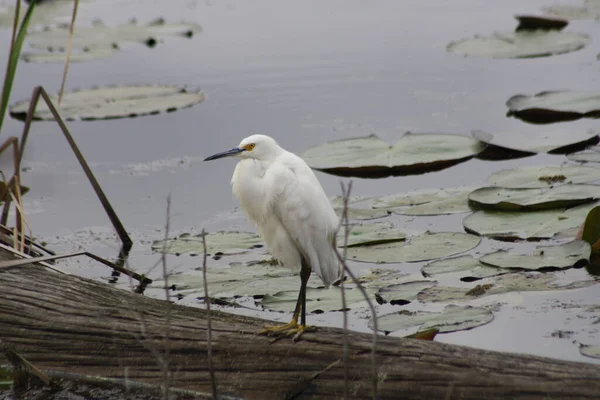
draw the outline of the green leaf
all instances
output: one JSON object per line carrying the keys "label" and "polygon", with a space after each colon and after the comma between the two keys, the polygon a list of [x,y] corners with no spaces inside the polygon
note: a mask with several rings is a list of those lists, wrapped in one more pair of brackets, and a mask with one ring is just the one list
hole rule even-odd
{"label": "green leaf", "polygon": [[16,72],[20,54],[25,37],[27,33],[27,29],[37,2],[32,2],[26,12],[14,41],[14,45],[10,54],[9,55],[9,60],[3,85],[2,94],[0,101],[0,130],[1,130],[11,92],[14,79]]}
{"label": "green leaf", "polygon": [[367,246],[352,247],[347,250],[347,255],[350,260],[377,263],[387,263],[410,262],[424,261],[446,257],[467,251],[477,246],[480,242],[480,238],[476,236],[467,234],[450,232],[436,233],[427,232],[423,234],[412,238],[406,242],[398,242]]}
{"label": "green leaf", "polygon": [[[306,311],[310,313],[317,311],[327,312],[328,311],[342,311],[342,305],[341,290],[338,286],[328,288],[307,288]],[[259,303],[265,308],[274,311],[290,312],[294,310],[298,296],[298,290],[281,291],[271,295],[265,295]],[[345,287],[345,294],[347,308],[366,301],[362,294],[358,289]],[[369,296],[373,294],[373,289],[366,289]]]}
{"label": "green leaf", "polygon": [[518,130],[507,132],[498,132],[493,134],[479,130],[473,130],[471,133],[473,137],[484,143],[505,149],[514,150],[527,153],[562,152],[564,148],[568,148],[572,146],[583,146],[589,142],[594,142],[598,140],[597,132],[591,131],[574,131],[570,129],[555,130],[553,131],[523,128]]}
{"label": "green leaf", "polygon": [[[471,329],[488,323],[492,321],[494,317],[492,312],[484,308],[467,306],[447,305],[442,312],[431,312],[419,311],[415,312],[403,311],[378,317],[377,320],[379,331],[390,332],[407,329],[415,326],[419,326],[419,331],[423,331],[431,329],[439,329],[439,333],[446,333]],[[371,320],[368,325],[373,329],[373,321]]]}
{"label": "green leaf", "polygon": [[467,199],[468,194],[474,189],[469,187],[458,187],[460,188],[438,189],[431,189],[391,195],[378,198],[373,201],[373,207],[385,209],[401,215],[437,215],[462,213],[471,211]]}
{"label": "green leaf", "polygon": [[380,177],[394,175],[420,174],[428,171],[439,170],[471,158],[483,150],[485,146],[476,140],[467,136],[448,134],[419,134],[407,133],[395,145],[391,146],[375,135],[364,137],[340,140],[331,142],[311,148],[302,153],[301,157],[313,168],[335,174],[349,176]]}
{"label": "green leaf", "polygon": [[585,183],[600,180],[600,169],[586,166],[574,166],[567,165],[563,166],[530,166],[498,171],[492,174],[487,180],[490,185],[507,188],[546,188],[568,183]]}
{"label": "green leaf", "polygon": [[600,7],[597,2],[586,0],[585,2],[585,6],[559,5],[554,5],[542,7],[542,12],[546,15],[569,20],[595,20],[600,19]]}
{"label": "green leaf", "polygon": [[597,203],[591,203],[578,206],[565,211],[559,210],[550,210],[526,212],[494,211],[480,210],[468,216],[463,219],[463,226],[466,231],[479,235],[497,239],[510,240],[520,239],[535,240],[553,238],[558,232],[563,232],[581,225],[590,209],[594,207]]}
{"label": "green leaf", "polygon": [[[257,234],[250,232],[230,232],[220,231],[213,233],[208,233],[206,236],[207,253],[212,255],[219,253],[226,255],[238,254],[246,252],[254,248],[263,246],[261,239]],[[201,234],[194,235],[188,234],[183,234],[178,237],[173,239],[153,241],[152,248],[153,251],[179,255],[188,253],[191,255],[196,255],[203,254],[203,246]]]}
{"label": "green leaf", "polygon": [[600,146],[593,146],[585,148],[586,150],[575,153],[567,154],[567,158],[572,161],[583,162],[587,162],[600,163]]}
{"label": "green leaf", "polygon": [[473,281],[488,277],[495,276],[510,272],[496,267],[490,266],[482,263],[469,254],[461,256],[434,261],[425,265],[421,269],[422,276],[433,277],[448,273],[461,273],[461,281]]}
{"label": "green leaf", "polygon": [[[378,244],[402,241],[406,240],[406,236],[403,232],[397,231],[391,223],[372,223],[354,224],[350,226],[350,232],[348,236],[348,247],[352,247]],[[343,247],[344,243],[344,229],[341,229],[338,235],[337,240],[338,246]]]}
{"label": "green leaf", "polygon": [[[80,90],[64,93],[60,106],[58,110],[64,120],[90,120],[124,118],[158,114],[162,112],[170,112],[200,103],[204,100],[204,94],[198,90],[190,90],[175,86],[157,85],[126,85],[120,86],[97,87],[89,89]],[[10,109],[11,117],[21,120],[25,120],[30,101],[26,100],[12,105]],[[54,118],[44,101],[40,102],[37,107],[34,116],[34,120],[53,120]],[[57,100],[58,96],[49,96],[53,103],[58,104]]]}
{"label": "green leaf", "polygon": [[585,117],[590,118],[596,118],[600,117],[600,91],[568,91],[547,91],[538,93],[534,95],[517,95],[513,96],[507,100],[506,105],[509,110],[508,114],[529,122],[538,123],[550,123],[562,121],[570,121]]}
{"label": "green leaf", "polygon": [[565,185],[543,189],[510,189],[499,187],[488,187],[477,189],[469,194],[468,199],[476,206],[481,208],[512,211],[517,210],[535,210],[570,207],[600,198],[600,186],[594,185],[572,184],[565,184]]}
{"label": "green leaf", "polygon": [[451,42],[446,48],[448,52],[470,57],[498,58],[502,59],[543,57],[571,52],[581,49],[591,42],[590,37],[586,34],[548,30],[527,30],[512,32],[497,32],[487,36],[478,35],[473,37]]}
{"label": "green leaf", "polygon": [[579,348],[580,354],[587,357],[596,358],[600,359],[600,345],[590,345],[580,344]]}
{"label": "green leaf", "polygon": [[570,268],[580,261],[589,259],[591,252],[590,244],[582,240],[576,240],[564,244],[549,246],[538,246],[529,254],[514,254],[504,250],[484,255],[479,259],[482,263],[501,268],[514,268],[532,270],[536,270],[546,268],[560,268],[558,269]]}
{"label": "green leaf", "polygon": [[411,281],[387,286],[379,289],[375,296],[392,305],[399,304],[401,305],[406,304],[417,298],[418,293],[425,289],[436,285],[438,281],[430,280],[420,280],[418,281]]}

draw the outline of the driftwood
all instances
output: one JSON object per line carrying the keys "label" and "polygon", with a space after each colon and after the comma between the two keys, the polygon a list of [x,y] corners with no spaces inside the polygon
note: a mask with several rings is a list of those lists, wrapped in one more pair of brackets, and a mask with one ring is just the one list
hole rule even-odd
{"label": "driftwood", "polygon": [[[0,340],[13,346],[23,356],[40,369],[117,378],[127,377],[135,381],[160,383],[164,377],[157,362],[157,354],[162,354],[167,303],[77,277],[58,274],[36,266],[29,266],[0,269]],[[379,394],[381,399],[600,399],[600,366],[525,355],[494,352],[422,340],[381,337],[378,344]],[[290,339],[274,340],[255,334],[266,321],[213,311],[213,360],[219,393],[250,399],[341,399],[344,392],[341,330],[325,328],[306,333],[300,342],[295,343]],[[169,356],[173,387],[211,393],[206,351],[206,317],[205,310],[175,305],[170,307]],[[371,338],[369,334],[350,333],[350,396],[354,399],[371,399],[370,348]],[[0,355],[0,365],[7,362]]]}

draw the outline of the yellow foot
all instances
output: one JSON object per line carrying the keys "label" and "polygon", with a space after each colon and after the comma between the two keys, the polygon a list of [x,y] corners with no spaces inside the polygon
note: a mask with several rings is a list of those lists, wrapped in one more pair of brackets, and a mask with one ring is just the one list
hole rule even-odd
{"label": "yellow foot", "polygon": [[282,325],[273,326],[267,325],[264,329],[259,332],[259,335],[266,335],[273,336],[286,337],[294,335],[293,341],[298,341],[304,332],[305,332],[311,328],[310,326],[298,324],[296,321],[292,320],[290,323]]}

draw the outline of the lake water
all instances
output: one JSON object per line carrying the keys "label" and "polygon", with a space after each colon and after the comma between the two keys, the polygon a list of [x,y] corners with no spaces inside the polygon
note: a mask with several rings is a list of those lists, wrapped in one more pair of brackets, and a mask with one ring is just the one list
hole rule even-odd
{"label": "lake water", "polygon": [[[203,104],[168,114],[131,119],[68,123],[69,128],[135,243],[129,266],[154,278],[160,275],[158,268],[150,269],[160,258],[150,250],[151,241],[163,237],[167,196],[171,194],[171,229],[173,233],[241,229],[252,230],[238,210],[228,184],[235,165],[232,159],[202,164],[202,158],[237,145],[242,138],[256,132],[271,135],[286,149],[297,153],[326,141],[375,133],[392,144],[406,131],[468,134],[473,129],[530,133],[569,130],[579,132],[598,127],[594,120],[534,126],[506,116],[505,102],[510,96],[556,89],[589,89],[598,87],[597,43],[600,39],[600,25],[593,21],[573,21],[566,30],[590,34],[593,44],[580,51],[554,57],[514,60],[465,58],[445,52],[448,42],[468,36],[515,29],[514,14],[539,14],[540,7],[552,4],[552,0],[440,1],[355,0],[301,1],[134,1],[82,1],[77,21],[83,24],[97,18],[112,26],[134,17],[143,22],[162,16],[168,21],[184,20],[201,24],[204,31],[191,39],[169,38],[152,49],[136,44],[124,44],[121,52],[109,58],[70,66],[66,90],[97,85],[144,83],[185,85],[202,88],[207,97]],[[25,211],[34,235],[59,252],[83,248],[112,259],[119,250],[110,224],[56,124],[42,121],[33,126],[24,164],[23,183],[33,189],[26,196]],[[580,356],[575,340],[588,344],[600,344],[596,314],[583,313],[581,305],[598,305],[597,286],[566,292],[514,293],[472,303],[481,304],[501,303],[492,323],[472,330],[437,336],[436,340],[496,350],[529,353],[600,364],[600,360]],[[473,160],[442,171],[423,175],[377,179],[354,179],[354,195],[380,195],[430,188],[483,185],[490,172],[522,165],[558,165],[567,161],[565,157],[545,154],[518,160],[495,162]],[[11,99],[27,98],[35,85],[43,85],[49,93],[59,90],[63,65],[20,63]],[[461,216],[394,219],[410,231],[462,231]],[[60,264],[71,273],[106,280],[111,271],[81,258]],[[199,265],[198,257],[169,257],[169,269],[188,272]],[[316,173],[328,195],[339,194],[339,177]],[[312,324],[340,326],[340,312],[309,317]],[[234,311],[284,321],[290,315],[243,309]],[[23,123],[7,118],[4,128],[5,135],[20,135]],[[368,331],[364,312],[351,315],[352,329]],[[417,276],[422,263],[392,265]],[[587,276],[584,269],[565,272],[566,280]],[[552,337],[554,331],[573,331],[567,338]],[[380,307],[381,314],[401,308],[388,305]],[[6,59],[8,47],[0,47],[0,60]],[[183,299],[185,304],[198,304],[194,299]],[[125,286],[129,283],[122,277],[117,284]],[[352,264],[357,269],[373,266]],[[578,1],[561,2],[578,6]]]}

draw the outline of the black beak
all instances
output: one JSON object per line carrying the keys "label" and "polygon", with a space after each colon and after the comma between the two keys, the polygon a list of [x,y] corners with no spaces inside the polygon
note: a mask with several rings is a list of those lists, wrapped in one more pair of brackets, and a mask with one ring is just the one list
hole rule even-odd
{"label": "black beak", "polygon": [[221,158],[235,155],[245,151],[245,149],[236,147],[230,150],[218,153],[208,157],[203,160],[204,161],[208,161],[217,159]]}

